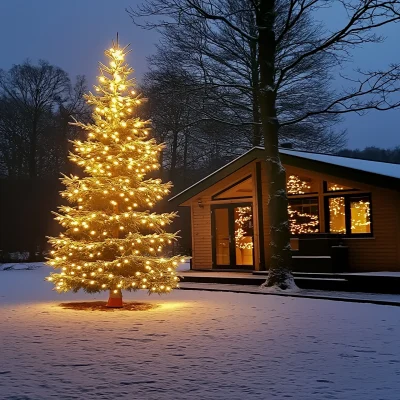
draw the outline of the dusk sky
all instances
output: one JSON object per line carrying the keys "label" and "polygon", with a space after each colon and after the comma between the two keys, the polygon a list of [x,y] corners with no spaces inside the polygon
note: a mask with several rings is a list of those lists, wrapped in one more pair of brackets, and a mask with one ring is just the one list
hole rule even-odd
{"label": "dusk sky", "polygon": [[[0,68],[6,69],[29,58],[33,62],[43,59],[64,69],[73,77],[79,74],[86,75],[89,83],[93,83],[97,72],[97,64],[103,57],[102,52],[109,46],[118,31],[121,44],[131,43],[132,51],[128,60],[136,71],[136,76],[139,80],[147,70],[146,57],[153,53],[158,37],[156,32],[142,30],[133,24],[125,9],[130,6],[134,7],[142,1],[132,0],[120,0],[116,1],[102,0],[37,0],[33,1],[19,0],[1,0],[0,4],[2,51],[3,56],[0,60]],[[392,147],[400,145],[399,123],[400,109],[387,112],[370,112],[367,116],[347,115],[339,128],[348,130],[348,148],[363,148],[367,146]],[[400,36],[400,23],[383,29],[381,33],[388,37],[384,44],[370,46],[355,51],[354,67],[359,66],[363,68],[383,68],[389,63],[400,62],[400,50],[398,40]],[[329,28],[334,28],[341,20],[341,15],[330,10],[320,15]],[[353,66],[348,66],[349,73]]]}

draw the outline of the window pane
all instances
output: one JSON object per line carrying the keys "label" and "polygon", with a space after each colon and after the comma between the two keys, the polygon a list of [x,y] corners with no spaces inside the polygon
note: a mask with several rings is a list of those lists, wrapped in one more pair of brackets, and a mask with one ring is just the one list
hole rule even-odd
{"label": "window pane", "polygon": [[345,197],[335,197],[333,198],[329,198],[329,223],[330,233],[335,233],[344,234],[346,233],[345,210]]}
{"label": "window pane", "polygon": [[371,233],[370,212],[370,201],[368,196],[363,196],[361,197],[354,197],[350,198],[351,222],[351,233]]}
{"label": "window pane", "polygon": [[253,265],[253,221],[252,206],[246,206],[244,207],[236,207],[234,210],[235,241],[236,265]]}
{"label": "window pane", "polygon": [[291,234],[295,235],[298,234],[311,233],[315,233],[319,232],[319,219],[318,198],[300,198],[296,199],[290,199],[288,208],[290,228]]}
{"label": "window pane", "polygon": [[302,194],[311,193],[318,193],[318,183],[311,178],[302,176],[289,175],[287,179],[287,193],[290,195]]}
{"label": "window pane", "polygon": [[230,265],[229,240],[229,231],[228,208],[221,208],[219,209],[215,209],[215,223],[216,257],[216,261],[217,265]]}
{"label": "window pane", "polygon": [[332,182],[327,182],[327,191],[333,191],[350,190],[356,190],[353,188],[349,187],[339,184],[334,183]]}
{"label": "window pane", "polygon": [[222,199],[241,198],[252,197],[253,191],[253,182],[252,177],[249,177],[249,178],[243,181],[232,187],[225,190],[217,195],[213,196],[214,199]]}

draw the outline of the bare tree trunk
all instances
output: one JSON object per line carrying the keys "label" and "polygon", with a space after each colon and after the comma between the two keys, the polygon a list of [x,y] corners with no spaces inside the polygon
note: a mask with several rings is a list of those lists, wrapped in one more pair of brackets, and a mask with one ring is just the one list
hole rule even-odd
{"label": "bare tree trunk", "polygon": [[259,38],[258,42],[260,63],[260,100],[261,114],[264,136],[265,153],[267,164],[267,177],[269,193],[268,202],[268,207],[270,230],[270,245],[269,275],[265,286],[278,286],[284,290],[292,286],[293,280],[290,272],[291,264],[290,238],[288,218],[285,171],[280,160],[278,145],[278,136],[279,124],[276,111],[276,92],[274,88],[274,70],[276,46],[274,28],[275,0],[261,0],[259,12],[257,16],[257,24],[259,28]]}
{"label": "bare tree trunk", "polygon": [[171,180],[172,181],[175,175],[175,171],[177,162],[177,158],[178,138],[178,131],[174,130],[173,132],[173,136],[171,154],[171,164],[169,174],[169,180]]}
{"label": "bare tree trunk", "polygon": [[187,173],[187,168],[188,150],[188,135],[186,131],[185,133],[184,145],[183,158],[183,185],[186,185]]}
{"label": "bare tree trunk", "polygon": [[[30,180],[28,192],[29,192],[30,203],[32,206],[32,200],[36,205],[36,192],[35,188],[37,183],[37,150],[37,140],[38,120],[37,116],[36,111],[33,117],[32,126],[30,134],[29,146],[28,165],[28,171]],[[33,262],[37,260],[37,224],[36,218],[32,218],[30,222],[30,228],[31,236],[29,242],[29,261]]]}
{"label": "bare tree trunk", "polygon": [[253,136],[252,145],[255,146],[260,146],[261,144],[261,134],[262,136],[261,127],[261,123],[260,125],[261,120],[260,111],[258,87],[257,89],[253,88],[252,93],[253,101],[252,105],[253,121],[254,121],[253,128]]}
{"label": "bare tree trunk", "polygon": [[253,41],[250,41],[249,46],[250,50],[251,64],[251,68],[252,106],[253,127],[252,146],[261,146],[261,137],[262,133],[261,126],[260,104],[259,99],[259,88],[260,80],[258,64],[259,64],[257,48],[257,43]]}
{"label": "bare tree trunk", "polygon": [[33,179],[37,176],[37,164],[36,160],[37,150],[37,131],[38,127],[37,126],[38,122],[37,120],[37,116],[35,115],[33,119],[32,126],[32,130],[30,135],[29,148],[29,176],[32,180]]}

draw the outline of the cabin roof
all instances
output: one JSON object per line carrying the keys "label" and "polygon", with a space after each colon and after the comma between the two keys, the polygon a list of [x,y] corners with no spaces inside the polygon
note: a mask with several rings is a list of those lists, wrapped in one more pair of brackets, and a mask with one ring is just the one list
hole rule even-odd
{"label": "cabin roof", "polygon": [[[283,164],[319,172],[380,187],[400,190],[400,164],[396,164],[351,158],[339,156],[280,148],[279,150],[281,158]],[[264,157],[264,149],[261,147],[253,147],[253,148],[189,187],[168,200],[175,203],[181,204],[228,176],[255,160],[262,160]]]}
{"label": "cabin roof", "polygon": [[395,164],[384,162],[380,162],[333,155],[324,154],[292,150],[284,149],[280,149],[280,153],[283,154],[290,155],[306,159],[313,160],[357,170],[400,179],[400,164]]}

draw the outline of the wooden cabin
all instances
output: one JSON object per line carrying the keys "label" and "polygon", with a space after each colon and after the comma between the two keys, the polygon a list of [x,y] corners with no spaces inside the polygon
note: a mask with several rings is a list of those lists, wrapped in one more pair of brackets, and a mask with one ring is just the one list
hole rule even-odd
{"label": "wooden cabin", "polygon": [[[294,271],[315,272],[400,271],[400,165],[362,160],[286,149],[280,149],[281,159],[286,171],[293,266]],[[267,270],[270,256],[269,242],[268,189],[263,149],[257,147],[252,149],[180,193],[171,199],[175,204],[191,208],[192,246],[192,268],[198,270]]]}

